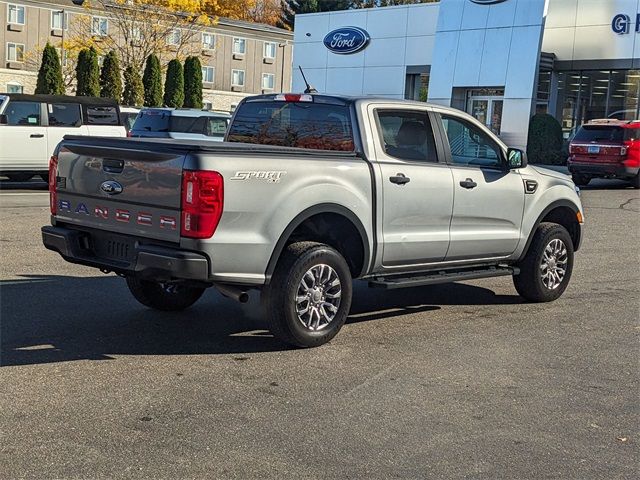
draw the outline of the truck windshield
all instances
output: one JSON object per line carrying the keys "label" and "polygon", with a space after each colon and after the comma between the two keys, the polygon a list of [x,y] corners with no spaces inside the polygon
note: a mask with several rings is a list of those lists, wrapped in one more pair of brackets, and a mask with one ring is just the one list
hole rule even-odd
{"label": "truck windshield", "polygon": [[584,142],[596,142],[600,141],[605,142],[623,142],[623,129],[618,126],[582,126],[575,135],[573,141]]}
{"label": "truck windshield", "polygon": [[300,102],[260,101],[243,103],[236,113],[231,125],[227,139],[230,142],[236,142],[327,150],[354,151],[354,144],[349,107],[345,105],[324,104]]}

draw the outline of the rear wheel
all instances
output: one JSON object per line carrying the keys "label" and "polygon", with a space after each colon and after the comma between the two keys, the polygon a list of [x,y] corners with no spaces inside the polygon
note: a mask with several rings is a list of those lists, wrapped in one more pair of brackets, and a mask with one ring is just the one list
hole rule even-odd
{"label": "rear wheel", "polygon": [[575,184],[579,186],[587,186],[591,179],[588,175],[582,174],[572,174],[572,179]]}
{"label": "rear wheel", "polygon": [[560,297],[567,287],[572,273],[574,257],[573,245],[570,235],[564,227],[557,224],[544,222],[538,227],[531,244],[523,260],[519,265],[520,273],[513,277],[515,288],[522,297],[533,302],[547,302],[552,301]]}
{"label": "rear wheel", "polygon": [[345,322],[350,309],[352,294],[352,281],[349,268],[344,258],[335,250],[328,245],[312,242],[298,242],[288,246],[279,261],[270,283],[262,292],[262,301],[271,331],[276,337],[286,343],[300,347],[315,347],[329,342],[339,331]]}
{"label": "rear wheel", "polygon": [[631,185],[636,189],[640,189],[640,174],[639,172],[631,181]]}
{"label": "rear wheel", "polygon": [[18,173],[14,174],[7,174],[7,178],[8,177],[10,181],[17,182],[25,182],[31,179],[33,175],[24,173]]}
{"label": "rear wheel", "polygon": [[166,283],[144,280],[134,277],[126,277],[127,284],[132,294],[137,301],[146,306],[157,310],[166,311],[181,311],[191,306],[200,298],[204,291],[204,288],[192,287],[175,283]]}
{"label": "rear wheel", "polygon": [[48,184],[49,182],[49,174],[47,173],[45,174],[41,174],[39,175],[42,180],[46,183]]}

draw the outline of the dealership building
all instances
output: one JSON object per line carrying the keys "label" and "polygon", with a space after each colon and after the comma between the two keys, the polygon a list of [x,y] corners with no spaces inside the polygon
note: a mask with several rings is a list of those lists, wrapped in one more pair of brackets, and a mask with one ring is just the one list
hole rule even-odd
{"label": "dealership building", "polygon": [[[507,144],[522,147],[526,145],[529,120],[535,112],[548,112],[561,122],[565,139],[580,125],[590,119],[607,117],[625,119],[640,118],[640,0],[444,0],[434,3],[300,15],[296,16],[294,44],[294,67],[302,67],[309,82],[322,94],[367,95],[424,100],[465,110],[501,136]],[[305,87],[300,73],[294,70],[293,91],[302,91]]]}

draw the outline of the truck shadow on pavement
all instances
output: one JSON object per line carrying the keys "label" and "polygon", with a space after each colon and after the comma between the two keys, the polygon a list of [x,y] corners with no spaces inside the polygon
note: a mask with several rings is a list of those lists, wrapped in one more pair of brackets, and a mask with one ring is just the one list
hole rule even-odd
{"label": "truck shadow on pavement", "polygon": [[[198,303],[184,312],[170,313],[153,311],[138,304],[131,296],[123,280],[114,276],[94,277],[34,276],[0,282],[0,366],[26,365],[79,360],[106,360],[118,355],[164,355],[243,354],[290,349],[271,336],[262,317],[257,292],[253,292],[249,303],[245,306],[225,298],[213,289],[209,289]],[[356,281],[351,313],[347,323],[371,321],[407,314],[437,310],[443,305],[493,305],[522,303],[520,297],[513,295],[495,295],[491,290],[467,284],[452,284],[401,290],[385,291],[368,289],[364,283]]]}

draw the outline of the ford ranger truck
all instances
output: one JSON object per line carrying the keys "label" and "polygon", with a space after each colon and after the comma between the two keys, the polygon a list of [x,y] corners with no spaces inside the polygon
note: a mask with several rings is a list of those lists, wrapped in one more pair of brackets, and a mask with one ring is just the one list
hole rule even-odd
{"label": "ford ranger truck", "polygon": [[271,333],[288,344],[304,347],[320,346],[333,338],[345,323],[352,301],[352,279],[366,280],[372,288],[391,289],[511,275],[518,293],[531,303],[557,300],[567,288],[582,235],[583,212],[577,188],[568,176],[529,165],[523,151],[508,147],[481,123],[461,111],[424,103],[386,99],[336,97],[317,94],[280,94],[249,97],[240,102],[223,143],[167,140],[64,137],[50,161],[51,225],[42,228],[44,246],[61,254],[65,260],[123,276],[133,296],[146,307],[168,311],[184,310],[198,300],[206,288],[213,286],[235,300],[246,301],[250,290],[259,290]]}

